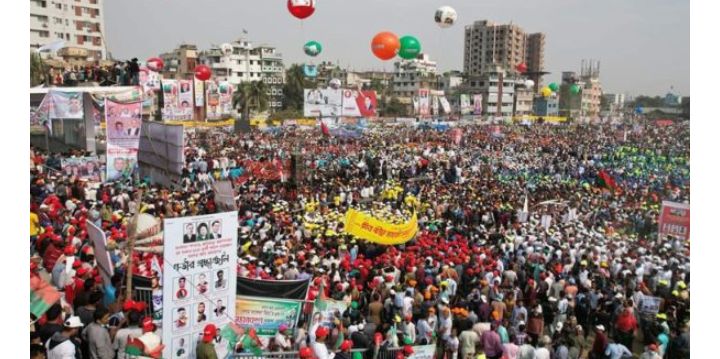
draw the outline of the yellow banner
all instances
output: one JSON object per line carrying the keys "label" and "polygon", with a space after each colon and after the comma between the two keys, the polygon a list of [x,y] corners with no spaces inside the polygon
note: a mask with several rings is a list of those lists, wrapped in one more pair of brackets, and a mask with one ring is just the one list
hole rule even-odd
{"label": "yellow banner", "polygon": [[349,233],[359,238],[372,242],[385,245],[396,245],[405,243],[413,238],[418,230],[417,214],[414,214],[410,221],[402,224],[394,224],[385,222],[375,218],[367,214],[353,209],[349,209],[345,216],[345,232]]}

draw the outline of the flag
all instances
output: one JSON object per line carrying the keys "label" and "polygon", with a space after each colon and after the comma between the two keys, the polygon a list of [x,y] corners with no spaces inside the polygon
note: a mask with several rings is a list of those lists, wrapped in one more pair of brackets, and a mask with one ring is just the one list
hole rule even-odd
{"label": "flag", "polygon": [[244,335],[241,341],[243,349],[252,353],[257,356],[261,356],[263,351],[257,343],[259,340],[255,338],[251,337],[251,335],[247,334],[245,335]]}
{"label": "flag", "polygon": [[330,136],[329,128],[327,126],[322,120],[321,123],[321,129],[324,136]]}
{"label": "flag", "polygon": [[608,174],[605,170],[600,170],[598,174],[600,186],[605,187],[609,189],[615,190],[619,187],[615,181],[612,176]]}
{"label": "flag", "polygon": [[47,51],[53,53],[54,53],[61,49],[65,47],[65,42],[61,40],[59,40],[47,44],[43,46],[41,46],[38,50],[38,52],[43,52]]}
{"label": "flag", "polygon": [[60,292],[48,283],[37,276],[31,276],[30,281],[30,311],[35,317],[39,318],[55,303],[59,300],[61,296]]}

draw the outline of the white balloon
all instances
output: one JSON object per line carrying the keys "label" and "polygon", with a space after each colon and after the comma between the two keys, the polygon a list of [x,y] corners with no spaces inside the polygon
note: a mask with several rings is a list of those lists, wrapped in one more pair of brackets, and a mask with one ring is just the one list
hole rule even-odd
{"label": "white balloon", "polygon": [[436,10],[435,15],[435,20],[436,24],[442,28],[448,28],[454,25],[457,19],[458,14],[457,14],[456,10],[451,7],[447,6],[442,6]]}
{"label": "white balloon", "polygon": [[533,80],[528,79],[528,80],[525,81],[525,87],[530,88],[532,88],[535,84]]}

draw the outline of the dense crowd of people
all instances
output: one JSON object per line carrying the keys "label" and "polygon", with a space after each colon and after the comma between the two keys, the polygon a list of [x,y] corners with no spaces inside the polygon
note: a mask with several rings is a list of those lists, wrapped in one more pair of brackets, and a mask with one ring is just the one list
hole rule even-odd
{"label": "dense crowd of people", "polygon": [[139,77],[140,67],[137,59],[133,58],[132,60],[116,62],[114,65],[101,65],[97,63],[92,65],[73,65],[62,68],[62,67],[55,68],[51,67],[48,71],[46,84],[53,86],[72,87],[85,83],[96,83],[101,86],[135,86],[139,85]]}
{"label": "dense crowd of people", "polygon": [[[164,188],[145,179],[93,184],[61,173],[58,159],[83,153],[48,154],[31,150],[31,277],[43,278],[62,291],[62,298],[31,326],[31,357],[125,358],[129,349],[150,348],[159,330],[144,316],[146,305],[125,297],[121,288],[126,272],[151,276],[155,254],[124,252],[129,217],[138,211],[165,218],[215,213],[218,209],[211,183],[228,179],[234,184],[239,217],[238,276],[270,280],[310,279],[309,301],[328,298],[347,302],[348,310],[338,314],[331,328],[305,317],[294,331],[283,327],[264,350],[295,351],[302,358],[351,358],[351,349],[368,349],[372,353],[392,352],[395,357],[411,356],[413,345],[435,344],[437,358],[626,358],[689,358],[689,242],[670,236],[657,236],[658,216],[662,201],[689,202],[689,127],[686,123],[663,127],[646,124],[625,127],[621,137],[612,125],[508,125],[492,130],[487,126],[460,126],[461,138],[444,131],[374,124],[358,138],[340,138],[294,128],[238,135],[222,129],[186,131],[185,170],[176,188]],[[420,229],[414,239],[400,246],[383,246],[344,233],[343,214],[352,207],[399,224],[416,212]],[[116,274],[110,284],[102,282],[87,235],[87,220],[106,231]],[[213,358],[211,345],[199,345],[198,358]],[[74,256],[73,270],[66,270],[66,257]],[[237,352],[251,352],[240,340]],[[215,327],[207,329],[206,337],[213,338]],[[129,257],[134,258],[132,269],[125,266]]]}

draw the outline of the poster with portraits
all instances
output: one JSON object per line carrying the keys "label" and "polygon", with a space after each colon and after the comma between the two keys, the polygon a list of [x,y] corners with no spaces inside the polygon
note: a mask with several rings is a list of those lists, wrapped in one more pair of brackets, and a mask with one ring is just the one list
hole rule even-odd
{"label": "poster with portraits", "polygon": [[151,70],[145,66],[141,66],[139,74],[139,83],[141,88],[143,92],[143,109],[152,109],[157,100],[157,93],[160,89],[161,81],[161,77],[159,73]]}
{"label": "poster with portraits", "polygon": [[193,81],[189,80],[178,80],[179,93],[177,98],[176,111],[174,114],[174,119],[179,120],[188,121],[193,119],[193,108],[194,102],[193,85]]}
{"label": "poster with portraits", "polygon": [[162,93],[163,97],[162,118],[165,121],[171,121],[176,120],[176,115],[179,111],[178,107],[179,89],[179,84],[177,80],[170,79],[162,80]]}
{"label": "poster with portraits", "polygon": [[[166,346],[162,357],[175,358],[178,351],[183,351],[191,353],[188,358],[194,357],[194,349],[206,325],[211,323],[220,328],[234,320],[235,312],[237,247],[237,211],[207,215],[164,219],[164,242],[163,306],[163,342]],[[227,342],[218,335],[214,341],[218,357],[224,357],[227,353]]]}
{"label": "poster with portraits", "polygon": [[435,115],[439,115],[440,113],[440,102],[438,96],[433,95],[432,98],[432,113]]}
{"label": "poster with portraits", "polygon": [[126,103],[119,103],[106,98],[105,101],[105,109],[107,144],[106,157],[106,181],[114,181],[131,177],[137,168],[137,158],[139,147],[140,134],[142,121],[142,101]]}
{"label": "poster with portraits", "polygon": [[233,86],[227,82],[205,81],[206,91],[206,116],[208,120],[219,120],[231,117],[232,113],[232,98],[234,90]]}
{"label": "poster with portraits", "polygon": [[482,115],[482,111],[483,107],[482,102],[482,96],[481,94],[477,94],[473,96],[473,103],[474,107],[473,114],[476,115]]}
{"label": "poster with portraits", "polygon": [[461,94],[460,97],[460,105],[461,115],[466,115],[471,113],[470,97],[466,94]]}
{"label": "poster with portraits", "polygon": [[422,116],[430,116],[430,105],[429,90],[425,89],[420,89],[419,91],[418,89],[419,115]]}
{"label": "poster with portraits", "polygon": [[76,92],[69,92],[49,91],[47,96],[50,96],[49,118],[54,119],[82,119],[84,114],[83,109],[82,93]]}
{"label": "poster with portraits", "polygon": [[445,96],[441,96],[440,98],[440,102],[444,113],[446,114],[450,114],[451,112],[451,107],[449,102]]}
{"label": "poster with portraits", "polygon": [[342,89],[342,111],[340,115],[350,117],[376,117],[377,100],[375,91],[361,91],[350,89]]}
{"label": "poster with portraits", "polygon": [[204,81],[202,81],[196,78],[193,78],[194,94],[194,102],[196,107],[203,107],[205,104],[205,90]]}
{"label": "poster with portraits", "polygon": [[90,182],[102,182],[102,165],[97,156],[90,156],[88,157],[81,157],[63,158],[61,161],[61,169],[63,173],[69,177],[74,177],[80,179],[84,179]]}

